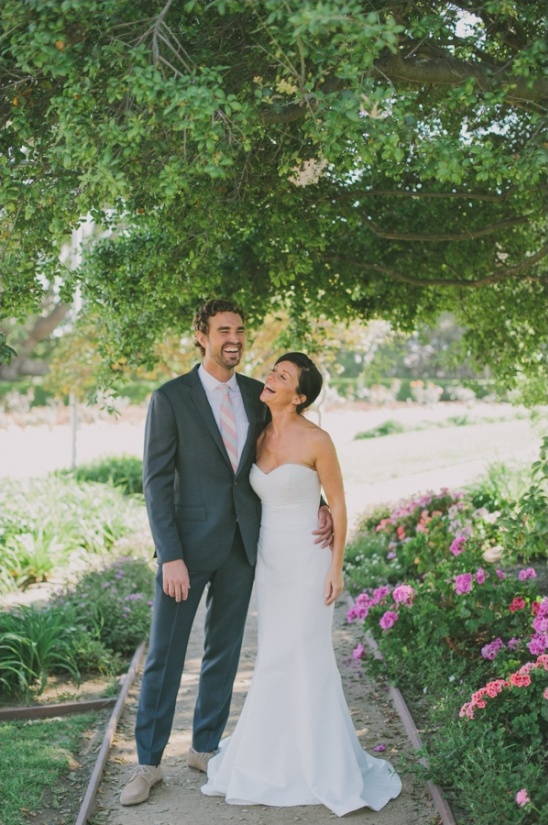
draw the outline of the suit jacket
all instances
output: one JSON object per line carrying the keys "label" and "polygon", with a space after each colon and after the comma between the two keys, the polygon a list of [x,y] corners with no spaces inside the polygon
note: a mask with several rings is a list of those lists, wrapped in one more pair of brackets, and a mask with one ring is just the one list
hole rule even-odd
{"label": "suit jacket", "polygon": [[260,503],[249,483],[249,473],[255,457],[256,441],[267,420],[267,408],[258,400],[264,384],[253,379],[236,374],[249,424],[248,434],[236,474],[233,470],[196,367],[192,371],[166,383],[153,393],[147,417],[143,469],[143,487],[151,529],[159,564],[182,557],[190,571],[214,570],[224,562],[231,548],[237,525],[240,529],[249,563],[255,564],[260,521]]}

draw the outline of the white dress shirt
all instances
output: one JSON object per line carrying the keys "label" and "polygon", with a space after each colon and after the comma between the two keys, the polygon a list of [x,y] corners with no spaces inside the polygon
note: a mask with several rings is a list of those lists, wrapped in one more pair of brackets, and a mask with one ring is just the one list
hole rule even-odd
{"label": "white dress shirt", "polygon": [[[239,386],[235,374],[224,385],[229,387],[230,399],[232,403],[236,423],[237,437],[238,461],[240,460],[242,452],[246,442],[249,425]],[[220,431],[221,402],[223,394],[216,389],[223,384],[205,370],[202,363],[197,371],[199,375],[217,424]]]}

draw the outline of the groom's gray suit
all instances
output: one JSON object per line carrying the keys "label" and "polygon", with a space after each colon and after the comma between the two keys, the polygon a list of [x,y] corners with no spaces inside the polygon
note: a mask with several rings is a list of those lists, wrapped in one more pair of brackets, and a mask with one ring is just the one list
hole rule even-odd
{"label": "groom's gray suit", "polygon": [[[255,443],[266,422],[266,407],[258,400],[264,384],[239,374],[237,378],[249,424],[247,439],[235,475],[196,367],[192,371],[165,384],[153,393],[147,418],[144,458],[144,493],[159,565],[148,657],[143,677],[136,727],[137,750],[140,764],[158,766],[169,737],[191,628],[204,588],[209,585],[207,600],[206,639],[193,727],[193,747],[202,753],[216,750],[227,720],[253,580],[260,521],[260,503],[249,483],[249,472],[255,457]],[[163,592],[161,563],[183,558],[189,571],[191,587],[186,601],[177,602]]]}

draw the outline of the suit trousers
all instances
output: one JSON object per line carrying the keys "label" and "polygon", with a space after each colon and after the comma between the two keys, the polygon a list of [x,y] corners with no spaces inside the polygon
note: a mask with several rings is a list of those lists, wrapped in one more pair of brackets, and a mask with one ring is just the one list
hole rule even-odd
{"label": "suit trousers", "polygon": [[178,603],[163,592],[161,565],[156,578],[156,591],[148,654],[142,680],[135,732],[139,764],[159,765],[170,735],[192,625],[205,588],[207,587],[204,654],[202,663],[193,723],[193,747],[199,752],[209,752],[217,748],[229,715],[234,680],[236,676],[255,570],[247,559],[238,528],[230,552],[223,565],[212,571],[189,572],[191,584],[187,600]]}

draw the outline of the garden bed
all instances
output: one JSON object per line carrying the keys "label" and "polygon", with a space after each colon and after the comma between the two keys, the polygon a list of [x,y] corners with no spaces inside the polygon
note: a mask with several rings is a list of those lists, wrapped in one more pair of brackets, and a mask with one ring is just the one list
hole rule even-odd
{"label": "garden bed", "polygon": [[374,678],[386,678],[401,689],[422,732],[432,780],[442,787],[461,825],[531,824],[548,820],[548,764],[545,745],[548,734],[548,595],[547,582],[548,490],[548,438],[518,498],[505,498],[493,483],[457,493],[446,490],[403,501],[390,511],[379,509],[365,519],[348,555],[347,573],[358,592],[348,620],[361,623],[377,644],[383,659],[369,655],[361,642],[354,653]]}

